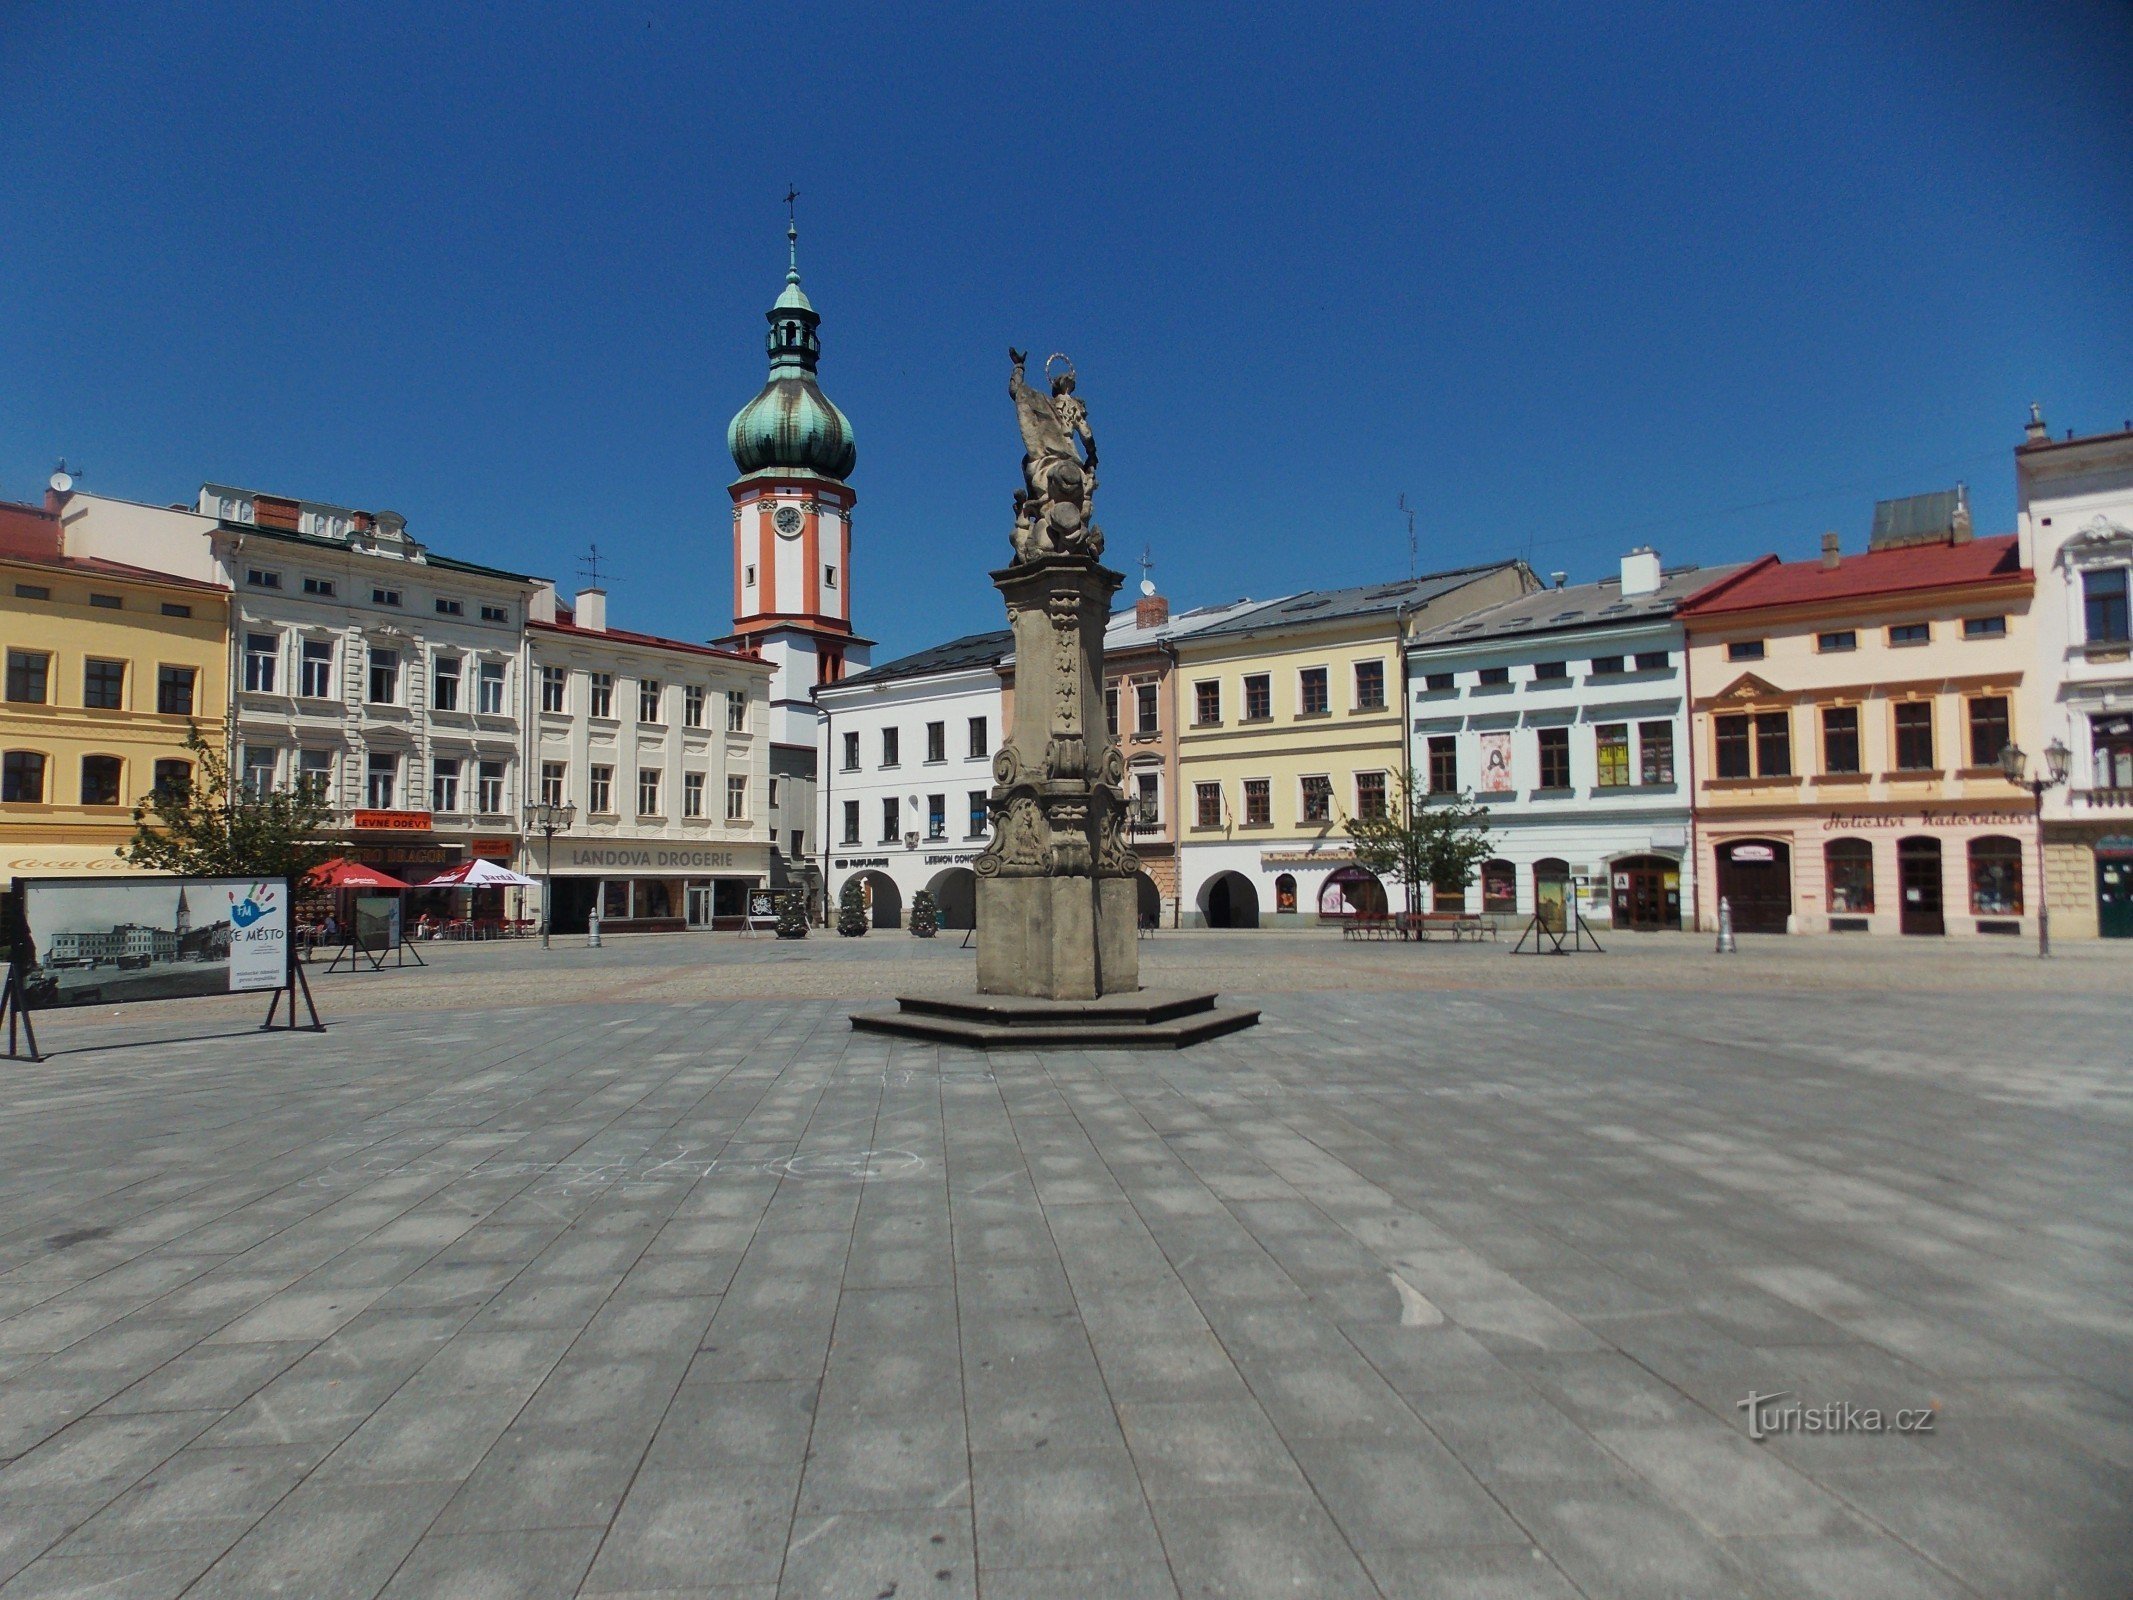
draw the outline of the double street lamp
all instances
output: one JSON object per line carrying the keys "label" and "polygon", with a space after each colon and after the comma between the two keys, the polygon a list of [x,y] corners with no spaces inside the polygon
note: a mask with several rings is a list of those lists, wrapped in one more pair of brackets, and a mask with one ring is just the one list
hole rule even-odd
{"label": "double street lamp", "polygon": [[575,806],[568,803],[554,804],[544,801],[525,808],[525,823],[528,831],[541,834],[545,842],[541,941],[543,950],[549,949],[552,926],[552,862],[553,840],[557,833],[567,831],[575,820]]}
{"label": "double street lamp", "polygon": [[2033,776],[2025,777],[2027,756],[2017,745],[2004,746],[1999,756],[2004,776],[2011,782],[2030,791],[2034,801],[2037,841],[2036,903],[2038,910],[2039,956],[2050,956],[2048,903],[2043,825],[2043,795],[2067,780],[2070,750],[2056,737],[2045,749],[2046,772]]}

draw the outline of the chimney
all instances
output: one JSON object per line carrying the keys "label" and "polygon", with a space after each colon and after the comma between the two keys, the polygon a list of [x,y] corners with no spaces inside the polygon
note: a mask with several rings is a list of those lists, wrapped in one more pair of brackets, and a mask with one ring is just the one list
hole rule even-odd
{"label": "chimney", "polygon": [[1550,573],[1553,587],[1559,590],[1565,588],[1567,581],[1567,572],[1559,570]]}
{"label": "chimney", "polygon": [[554,583],[543,580],[528,600],[527,615],[529,621],[552,624],[556,621],[557,599]]}
{"label": "chimney", "polygon": [[2033,401],[2030,406],[2030,416],[2025,428],[2025,443],[2035,444],[2047,442],[2049,438],[2048,426],[2042,417],[2039,403]]}
{"label": "chimney", "polygon": [[1822,538],[1821,555],[1821,566],[1827,570],[1835,570],[1840,564],[1840,543],[1839,536],[1835,531],[1825,532]]}
{"label": "chimney", "polygon": [[1656,592],[1662,584],[1662,569],[1660,557],[1649,547],[1639,547],[1624,556],[1620,564],[1620,592],[1624,599]]}
{"label": "chimney", "polygon": [[1959,482],[1956,487],[1957,503],[1951,518],[1949,542],[1953,545],[1965,544],[1972,539],[1972,520],[1967,498],[1967,486]]}
{"label": "chimney", "polygon": [[577,595],[574,608],[574,622],[577,627],[598,632],[605,632],[607,628],[605,605],[606,593],[604,589],[593,587],[580,590]]}
{"label": "chimney", "polygon": [[1159,594],[1148,593],[1138,598],[1135,608],[1135,623],[1137,628],[1145,630],[1158,627],[1169,621],[1170,611],[1168,600]]}

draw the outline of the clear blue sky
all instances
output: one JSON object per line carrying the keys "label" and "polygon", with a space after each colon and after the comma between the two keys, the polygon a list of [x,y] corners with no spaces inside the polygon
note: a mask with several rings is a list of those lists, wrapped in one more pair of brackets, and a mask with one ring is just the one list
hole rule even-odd
{"label": "clear blue sky", "polygon": [[212,479],[402,513],[440,550],[571,581],[589,540],[609,561],[615,623],[703,639],[731,617],[725,423],[763,381],[762,312],[780,285],[786,183],[801,188],[802,269],[824,321],[823,383],[857,428],[856,621],[892,652],[992,624],[1020,450],[1004,388],[1007,344],[1072,353],[1105,455],[1099,514],[1121,559],[1153,546],[1160,584],[1178,605],[1399,576],[1408,564],[1398,494],[1417,506],[1424,567],[1516,554],[1585,579],[1641,541],[1673,560],[1812,553],[1824,527],[1861,544],[1873,498],[1970,482],[1981,533],[2012,527],[2011,447],[2032,398],[2059,431],[2111,429],[2133,414],[2133,10],[2122,4],[1274,8],[774,6],[545,7],[15,4],[0,9],[0,495],[33,498],[58,455],[87,464],[86,488],[161,503]]}

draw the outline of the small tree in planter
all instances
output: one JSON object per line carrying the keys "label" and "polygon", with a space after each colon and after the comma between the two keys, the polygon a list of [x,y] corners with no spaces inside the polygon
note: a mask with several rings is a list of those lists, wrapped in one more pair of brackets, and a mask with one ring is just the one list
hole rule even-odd
{"label": "small tree in planter", "polygon": [[781,939],[804,939],[808,932],[808,921],[804,893],[796,889],[785,894],[780,901],[776,925],[776,936]]}
{"label": "small tree in planter", "polygon": [[927,890],[919,890],[914,894],[908,930],[916,937],[931,938],[936,934],[939,925],[937,907],[933,896]]}
{"label": "small tree in planter", "polygon": [[846,880],[840,892],[837,931],[842,936],[862,936],[867,932],[868,918],[864,888],[860,879],[856,876]]}

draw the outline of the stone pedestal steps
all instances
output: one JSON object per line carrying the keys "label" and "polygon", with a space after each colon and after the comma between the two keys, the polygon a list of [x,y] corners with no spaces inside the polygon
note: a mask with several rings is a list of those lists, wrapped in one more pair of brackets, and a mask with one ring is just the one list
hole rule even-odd
{"label": "stone pedestal steps", "polygon": [[1250,1027],[1259,1021],[1259,1010],[1217,1006],[1217,993],[1146,989],[1083,1001],[1038,999],[1004,995],[965,994],[898,997],[898,1012],[859,1012],[851,1018],[854,1029],[977,1048],[1029,1049],[1038,1047],[1175,1049]]}

